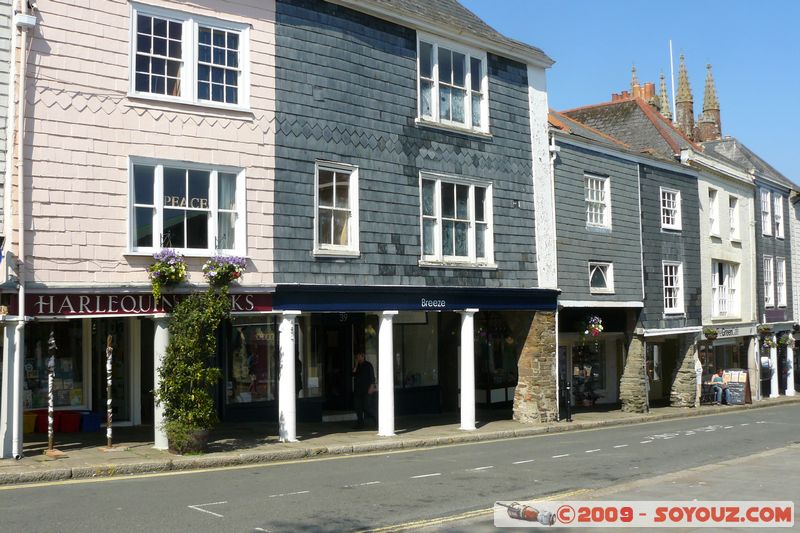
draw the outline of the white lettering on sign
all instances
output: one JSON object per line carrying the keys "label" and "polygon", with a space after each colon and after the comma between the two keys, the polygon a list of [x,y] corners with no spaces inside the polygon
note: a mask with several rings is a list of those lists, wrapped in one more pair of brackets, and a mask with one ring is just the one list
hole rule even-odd
{"label": "white lettering on sign", "polygon": [[421,300],[421,308],[442,308],[446,307],[446,300],[430,300],[423,298]]}
{"label": "white lettering on sign", "polygon": [[185,208],[187,207],[197,209],[208,209],[208,198],[196,198],[198,197],[189,198],[178,196],[164,196],[164,203],[165,207],[178,207]]}
{"label": "white lettering on sign", "polygon": [[[30,295],[26,298],[31,314],[36,316],[71,315],[125,314],[130,315],[171,312],[184,295],[163,295],[157,302],[148,294],[114,294],[92,295],[64,294],[62,295]],[[231,294],[230,299],[232,312],[263,312],[272,310],[272,301],[270,295],[258,294]]]}

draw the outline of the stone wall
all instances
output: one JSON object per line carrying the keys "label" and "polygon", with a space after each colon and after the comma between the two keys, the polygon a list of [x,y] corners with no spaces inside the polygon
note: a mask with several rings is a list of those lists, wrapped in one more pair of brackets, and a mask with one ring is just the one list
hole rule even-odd
{"label": "stone wall", "polygon": [[679,349],[676,364],[676,368],[670,394],[671,405],[675,407],[694,407],[696,398],[695,348],[694,335],[683,335],[679,337]]}
{"label": "stone wall", "polygon": [[519,378],[514,397],[513,412],[513,419],[525,423],[534,423],[558,420],[556,361],[555,312],[537,312],[531,322],[518,363]]}
{"label": "stone wall", "polygon": [[649,411],[647,383],[644,368],[644,345],[641,337],[637,336],[633,336],[628,347],[628,353],[622,377],[620,381],[620,399],[622,403],[622,410],[625,412],[632,412],[643,413]]}

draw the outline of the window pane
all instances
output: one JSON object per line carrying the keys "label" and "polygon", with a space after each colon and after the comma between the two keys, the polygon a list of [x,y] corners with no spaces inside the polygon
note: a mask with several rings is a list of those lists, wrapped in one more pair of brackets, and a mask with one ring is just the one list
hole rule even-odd
{"label": "window pane", "polygon": [[465,219],[469,219],[469,210],[468,206],[469,192],[469,187],[465,185],[458,185],[456,188],[456,218],[464,220]]}
{"label": "window pane", "polygon": [[181,75],[181,69],[182,63],[179,61],[167,61],[166,64],[167,67],[166,72],[167,76],[175,78],[179,78]]}
{"label": "window pane", "polygon": [[333,172],[325,170],[319,170],[319,206],[333,207]]}
{"label": "window pane", "polygon": [[607,267],[597,265],[592,268],[592,270],[590,282],[591,288],[598,289],[602,289],[607,288],[606,272],[605,271]]}
{"label": "window pane", "polygon": [[440,86],[439,93],[439,114],[441,119],[450,120],[450,88],[446,87]]}
{"label": "window pane", "polygon": [[482,123],[481,106],[481,95],[472,94],[472,105],[471,109],[472,113],[472,125],[475,127],[481,127]]}
{"label": "window pane", "polygon": [[481,92],[482,78],[482,68],[481,59],[471,58],[471,86],[472,90],[477,92]]}
{"label": "window pane", "polygon": [[145,74],[137,73],[136,78],[136,92],[147,92],[150,86],[149,79],[149,75]]}
{"label": "window pane", "polygon": [[238,66],[238,53],[235,51],[228,51],[227,54],[227,65],[230,67],[237,68]]}
{"label": "window pane", "polygon": [[149,35],[137,35],[137,52],[147,53],[151,53],[151,46],[152,40]]}
{"label": "window pane", "polygon": [[208,100],[210,96],[210,84],[206,82],[198,82],[198,98],[204,100]]}
{"label": "window pane", "polygon": [[335,207],[340,208],[349,208],[349,174],[337,173],[336,176],[335,199]]}
{"label": "window pane", "polygon": [[212,84],[211,100],[220,102],[224,101],[224,86],[222,85]]}
{"label": "window pane", "polygon": [[186,224],[187,236],[187,248],[208,248],[208,214],[205,212],[190,211],[186,213],[187,220]]}
{"label": "window pane", "polygon": [[200,65],[199,64],[197,76],[198,74],[198,79],[202,81],[209,81],[210,79],[210,67],[206,65]]}
{"label": "window pane", "polygon": [[211,62],[211,50],[210,46],[199,45],[199,49],[198,56],[199,61],[208,63]]}
{"label": "window pane", "polygon": [[172,78],[167,78],[167,94],[173,96],[180,96],[180,80]]}
{"label": "window pane", "polygon": [[227,210],[236,210],[236,175],[227,173],[218,173],[219,191],[219,208]]}
{"label": "window pane", "polygon": [[442,246],[444,255],[454,255],[454,222],[445,220],[446,221],[442,221]]}
{"label": "window pane", "polygon": [[349,227],[350,213],[347,211],[338,211],[334,211],[334,236],[333,234],[334,244],[345,246],[349,244]]}
{"label": "window pane", "polygon": [[167,40],[162,38],[154,37],[153,40],[153,54],[163,56],[167,56]]}
{"label": "window pane", "polygon": [[487,225],[485,224],[476,224],[476,256],[479,258],[485,258],[486,254],[485,243],[486,239]]}
{"label": "window pane", "polygon": [[225,32],[222,30],[213,29],[213,43],[214,47],[225,47],[225,43],[226,41],[225,36]]}
{"label": "window pane", "polygon": [[430,180],[422,180],[422,199],[423,215],[428,216],[435,216],[435,207],[434,203],[435,197],[435,182]]}
{"label": "window pane", "polygon": [[154,167],[148,166],[134,165],[134,197],[133,202],[136,204],[141,204],[154,205]]}
{"label": "window pane", "polygon": [[455,185],[450,183],[441,183],[442,207],[442,217],[455,218],[455,208],[454,197]]}
{"label": "window pane", "polygon": [[318,240],[320,244],[332,244],[332,211],[325,209],[320,209],[319,214],[319,229]]}
{"label": "window pane", "polygon": [[151,71],[153,74],[162,75],[160,76],[166,75],[166,60],[153,57],[155,58],[151,58]]}
{"label": "window pane", "polygon": [[453,52],[452,56],[453,66],[453,84],[462,87],[466,87],[466,58],[462,53]]}
{"label": "window pane", "polygon": [[134,240],[137,247],[153,247],[153,235],[152,231],[154,210],[152,208],[142,207],[137,207],[133,210],[134,214],[133,226],[135,231]]}
{"label": "window pane", "polygon": [[427,78],[432,78],[433,48],[431,44],[423,42],[420,42],[420,75]]}
{"label": "window pane", "polygon": [[439,46],[438,51],[439,81],[441,82],[448,83],[452,83],[452,74],[451,51]]}
{"label": "window pane", "polygon": [[171,40],[180,41],[182,38],[182,23],[173,21],[169,21],[169,37]]}
{"label": "window pane", "polygon": [[231,32],[227,34],[227,47],[232,50],[238,50],[239,38],[239,34]]}
{"label": "window pane", "polygon": [[156,94],[166,94],[166,79],[162,76],[151,76],[151,84],[150,91]]}
{"label": "window pane", "polygon": [[218,213],[218,249],[235,249],[235,223],[236,213]]}
{"label": "window pane", "polygon": [[181,248],[185,247],[184,234],[184,210],[165,209],[163,212],[163,239],[162,246],[167,247]]}
{"label": "window pane", "polygon": [[466,91],[462,90],[454,89],[452,91],[452,119],[454,122],[465,123],[466,121],[465,109]]}
{"label": "window pane", "polygon": [[189,202],[188,207],[202,209],[207,209],[210,207],[209,200],[209,187],[210,173],[206,171],[189,170]]}
{"label": "window pane", "polygon": [[424,255],[435,255],[435,242],[436,220],[427,218],[423,220],[423,251]]}
{"label": "window pane", "polygon": [[142,15],[137,15],[137,33],[143,33],[150,34],[152,31],[152,18],[148,16]]}
{"label": "window pane", "polygon": [[186,172],[184,169],[164,168],[164,205],[168,207],[184,207],[187,205],[186,196]]}
{"label": "window pane", "polygon": [[485,209],[486,189],[481,187],[475,187],[475,221],[485,221]]}
{"label": "window pane", "polygon": [[464,257],[468,255],[468,240],[469,224],[464,222],[457,222],[455,225],[455,255],[458,256]]}
{"label": "window pane", "polygon": [[432,97],[433,99],[432,90],[432,82],[423,80],[420,85],[421,97],[421,106],[420,110],[421,116],[426,117],[433,117],[432,102]]}
{"label": "window pane", "polygon": [[206,44],[211,45],[211,30],[208,28],[200,28],[199,33],[199,44]]}
{"label": "window pane", "polygon": [[234,104],[238,103],[238,91],[236,87],[227,86],[225,92],[225,99],[226,103]]}
{"label": "window pane", "polygon": [[165,19],[153,18],[153,35],[161,37],[167,37],[167,22]]}

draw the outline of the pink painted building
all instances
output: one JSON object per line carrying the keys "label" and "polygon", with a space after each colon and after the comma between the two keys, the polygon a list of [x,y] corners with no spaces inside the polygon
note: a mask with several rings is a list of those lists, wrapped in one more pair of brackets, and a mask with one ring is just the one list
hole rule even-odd
{"label": "pink painted building", "polygon": [[[236,320],[255,322],[271,309],[273,232],[275,2],[203,0],[198,2],[151,0],[146,3],[111,0],[82,2],[40,1],[37,9],[16,20],[16,54],[29,47],[26,58],[16,63],[15,89],[23,94],[24,137],[16,143],[14,174],[8,178],[5,232],[8,268],[1,295],[11,311],[5,318],[3,409],[0,429],[3,458],[19,452],[21,421],[16,405],[28,412],[47,407],[47,341],[52,331],[58,347],[54,399],[57,409],[105,413],[105,338],[113,336],[114,418],[119,424],[157,423],[152,394],[158,357],[166,347],[167,331],[162,317],[172,304],[171,295],[159,304],[153,302],[147,268],[161,248],[177,248],[189,261],[188,283],[177,292],[189,292],[205,285],[200,267],[208,258],[218,254],[247,257],[247,272],[232,289]],[[20,246],[20,218],[24,218],[23,250]],[[21,383],[13,379],[20,364]],[[27,324],[16,317],[33,317]],[[21,179],[23,203],[19,203]]]}

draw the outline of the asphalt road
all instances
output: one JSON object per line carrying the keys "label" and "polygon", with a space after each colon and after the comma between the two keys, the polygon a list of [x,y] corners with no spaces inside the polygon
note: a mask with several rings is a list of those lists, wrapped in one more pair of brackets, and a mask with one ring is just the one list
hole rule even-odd
{"label": "asphalt road", "polygon": [[[0,531],[273,531],[347,531],[372,529],[490,509],[496,500],[521,500],[557,494],[580,498],[581,490],[606,488],[780,448],[800,441],[800,418],[797,406],[792,405],[662,422],[402,452],[319,459],[268,465],[82,481],[71,481],[39,486],[18,486],[0,489]],[[736,496],[748,497],[746,488]]]}

